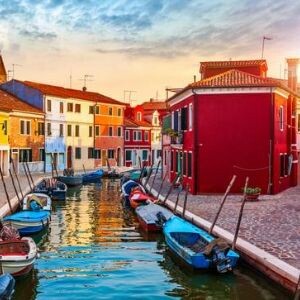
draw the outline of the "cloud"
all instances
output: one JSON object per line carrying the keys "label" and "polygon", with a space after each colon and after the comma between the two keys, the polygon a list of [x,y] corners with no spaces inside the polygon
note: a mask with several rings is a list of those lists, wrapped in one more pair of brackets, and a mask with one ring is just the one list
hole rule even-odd
{"label": "cloud", "polygon": [[19,32],[21,36],[31,38],[29,39],[38,40],[52,40],[56,38],[57,37],[56,33],[52,32],[43,32],[37,29],[27,30],[28,29],[23,29]]}

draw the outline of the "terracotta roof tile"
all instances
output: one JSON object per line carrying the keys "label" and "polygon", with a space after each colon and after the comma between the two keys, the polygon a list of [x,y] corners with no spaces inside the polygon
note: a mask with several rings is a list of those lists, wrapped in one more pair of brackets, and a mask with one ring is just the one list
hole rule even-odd
{"label": "terracotta roof tile", "polygon": [[9,112],[13,111],[17,111],[33,113],[39,113],[43,114],[42,110],[32,106],[27,103],[4,91],[0,90],[0,110]]}
{"label": "terracotta roof tile", "polygon": [[125,118],[124,122],[125,126],[130,127],[152,127],[152,126],[149,122],[145,121],[142,120],[142,121],[135,120],[127,118]]}
{"label": "terracotta roof tile", "polygon": [[166,110],[167,108],[167,103],[164,101],[147,101],[149,102],[145,102],[140,105],[145,109],[143,110]]}
{"label": "terracotta roof tile", "polygon": [[34,88],[47,95],[55,96],[63,98],[72,98],[97,102],[104,103],[121,105],[125,105],[125,104],[117,100],[113,99],[109,97],[96,92],[83,91],[74,89],[66,88],[58,86],[51,85],[33,82],[28,81],[24,81],[23,83],[28,86]]}

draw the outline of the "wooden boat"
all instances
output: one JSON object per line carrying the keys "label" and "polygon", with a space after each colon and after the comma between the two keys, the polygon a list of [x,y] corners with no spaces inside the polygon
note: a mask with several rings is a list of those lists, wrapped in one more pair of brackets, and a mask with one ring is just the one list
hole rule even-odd
{"label": "wooden boat", "polygon": [[166,208],[154,203],[150,202],[146,205],[142,205],[137,207],[135,211],[137,215],[141,228],[147,232],[158,232],[162,230],[162,227],[164,223],[165,222],[173,216],[172,212]]}
{"label": "wooden boat", "polygon": [[72,176],[60,176],[59,175],[58,180],[64,183],[68,186],[77,186],[82,184],[83,182],[83,177],[80,175],[74,175]]}
{"label": "wooden boat", "polygon": [[21,239],[16,239],[12,240],[0,241],[0,261],[2,273],[9,273],[14,276],[20,276],[28,274],[31,270],[36,259],[37,255],[37,248],[35,243],[32,238],[28,237],[24,237]]}
{"label": "wooden boat", "polygon": [[15,279],[9,274],[8,273],[0,275],[0,299],[4,299],[2,300],[8,299],[6,300],[11,299],[12,296],[14,292],[15,283]]}
{"label": "wooden boat", "polygon": [[46,210],[51,211],[51,203],[52,203],[51,199],[48,195],[41,193],[29,193],[31,194],[27,194],[23,199],[23,210]]}
{"label": "wooden boat", "polygon": [[36,193],[41,193],[49,195],[53,200],[64,200],[66,199],[67,185],[64,183],[54,178],[48,178],[41,181],[41,182],[37,184],[33,191]]}
{"label": "wooden boat", "polygon": [[156,199],[152,197],[146,193],[139,189],[141,188],[137,187],[135,188],[134,188],[129,196],[129,198],[130,206],[134,209],[135,209],[140,205],[145,205],[147,201],[152,201],[153,203]]}
{"label": "wooden boat", "polygon": [[129,196],[133,188],[139,187],[139,189],[145,193],[146,193],[145,189],[137,182],[133,180],[129,180],[122,184],[121,188],[122,196],[124,200],[126,205],[129,205]]}
{"label": "wooden boat", "polygon": [[104,174],[104,171],[101,169],[91,172],[89,172],[87,173],[82,175],[83,183],[91,183],[100,182],[101,179]]}
{"label": "wooden boat", "polygon": [[47,227],[50,221],[50,213],[51,212],[42,210],[40,211],[34,211],[26,210],[24,211],[18,212],[4,218],[5,223],[9,223],[10,224],[18,230],[21,235],[25,235],[32,234],[42,231],[43,229]]}
{"label": "wooden boat", "polygon": [[225,241],[218,239],[216,239],[205,231],[197,227],[185,220],[176,216],[172,216],[163,226],[163,231],[166,242],[171,251],[173,252],[190,266],[196,269],[213,269],[220,273],[224,273],[230,271],[236,266],[239,256],[235,251],[231,250]]}

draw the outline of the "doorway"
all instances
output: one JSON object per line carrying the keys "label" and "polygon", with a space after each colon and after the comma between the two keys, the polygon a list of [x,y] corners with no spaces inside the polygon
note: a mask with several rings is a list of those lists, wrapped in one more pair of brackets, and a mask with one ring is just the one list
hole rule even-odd
{"label": "doorway", "polygon": [[70,169],[72,168],[72,147],[70,146],[68,146],[67,151],[67,168]]}

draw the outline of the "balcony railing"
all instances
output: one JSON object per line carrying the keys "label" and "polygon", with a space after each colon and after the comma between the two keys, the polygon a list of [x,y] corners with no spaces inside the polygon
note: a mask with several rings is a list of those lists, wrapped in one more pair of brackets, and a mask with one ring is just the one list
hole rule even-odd
{"label": "balcony railing", "polygon": [[183,135],[178,135],[180,136],[172,136],[171,139],[171,144],[183,144]]}

